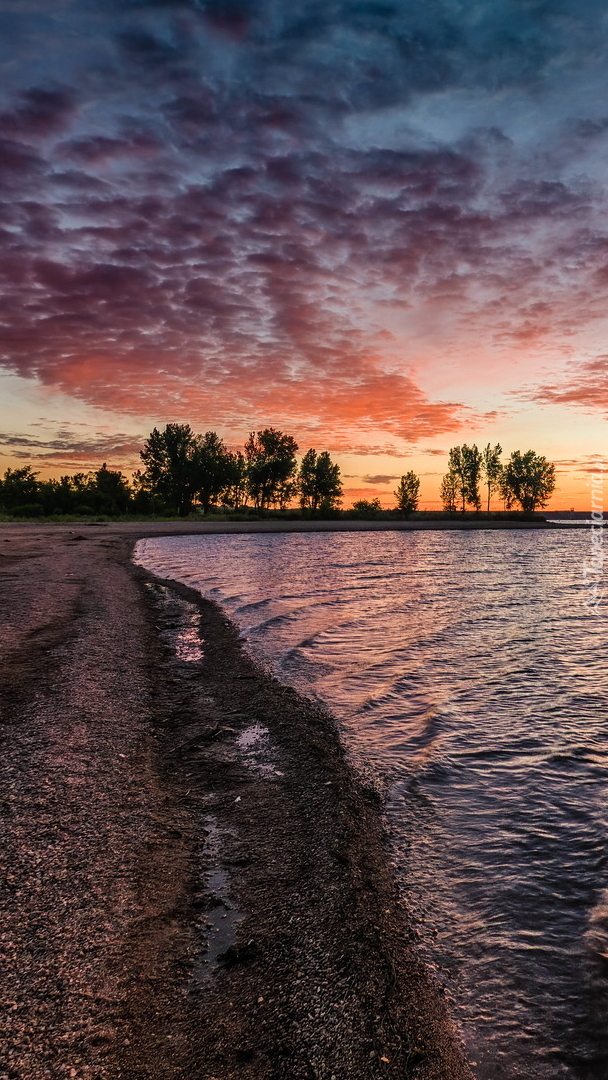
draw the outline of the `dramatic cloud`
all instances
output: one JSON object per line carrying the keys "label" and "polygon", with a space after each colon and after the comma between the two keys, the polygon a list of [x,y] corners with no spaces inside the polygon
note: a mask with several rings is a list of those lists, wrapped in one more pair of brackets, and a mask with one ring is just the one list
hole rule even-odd
{"label": "dramatic cloud", "polygon": [[594,347],[605,316],[608,257],[606,20],[597,3],[567,4],[561,0],[472,4],[298,0],[288,5],[242,0],[65,0],[60,9],[32,0],[25,10],[9,4],[1,21],[6,77],[0,112],[0,366],[90,404],[136,416],[164,415],[235,430],[277,421],[339,448],[387,438],[415,442],[480,424],[493,414],[450,386],[515,389],[540,366],[553,357],[564,374],[537,392],[537,400],[596,410],[607,408],[606,358],[565,366]]}
{"label": "dramatic cloud", "polygon": [[[79,425],[80,430],[72,430],[69,425],[65,425],[47,437],[26,433],[0,432],[0,454],[9,453],[13,459],[31,462],[34,466],[41,465],[61,466],[71,470],[81,465],[88,469],[105,461],[114,464],[122,462],[128,467],[139,464],[139,453],[143,444],[143,438],[136,439],[131,435],[82,432],[85,425]],[[31,425],[35,428],[44,425]]]}

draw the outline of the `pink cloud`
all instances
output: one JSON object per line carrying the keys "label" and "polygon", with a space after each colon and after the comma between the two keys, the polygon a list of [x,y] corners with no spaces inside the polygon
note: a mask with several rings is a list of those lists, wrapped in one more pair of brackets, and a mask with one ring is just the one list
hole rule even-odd
{"label": "pink cloud", "polygon": [[608,414],[608,355],[601,355],[570,367],[570,375],[566,375],[562,382],[548,383],[524,392],[523,396],[542,404],[563,404],[583,409],[591,412]]}

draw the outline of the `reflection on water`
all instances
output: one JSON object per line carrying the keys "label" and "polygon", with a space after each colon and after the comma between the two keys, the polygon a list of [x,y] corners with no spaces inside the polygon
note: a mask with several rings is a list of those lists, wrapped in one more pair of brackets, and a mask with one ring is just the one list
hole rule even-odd
{"label": "reflection on water", "polygon": [[391,779],[389,816],[398,872],[420,930],[420,948],[451,996],[479,1080],[603,1080],[608,1074],[608,838],[607,830],[608,742],[605,678],[608,622],[583,608],[582,563],[588,556],[588,535],[584,532],[287,534],[164,538],[141,541],[137,557],[157,574],[180,579],[221,603],[243,628],[253,652],[272,663],[277,675],[327,703],[341,720],[351,751]]}

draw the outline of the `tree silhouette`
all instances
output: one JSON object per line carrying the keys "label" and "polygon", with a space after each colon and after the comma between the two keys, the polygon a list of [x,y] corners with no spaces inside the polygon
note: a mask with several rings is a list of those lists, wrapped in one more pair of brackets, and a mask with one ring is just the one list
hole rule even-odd
{"label": "tree silhouette", "polygon": [[545,457],[537,454],[531,449],[522,454],[520,451],[514,451],[502,472],[501,491],[507,507],[511,508],[515,501],[519,503],[523,511],[529,512],[546,505],[555,489],[555,466],[547,461]]}
{"label": "tree silhouette", "polygon": [[194,444],[192,449],[193,489],[200,502],[204,514],[208,513],[212,505],[217,503],[234,482],[234,459],[217,433],[210,431],[201,436],[195,436]]}
{"label": "tree silhouette", "polygon": [[339,465],[332,462],[329,454],[326,450],[317,455],[315,449],[309,449],[302,459],[298,476],[300,499],[300,505],[303,509],[328,511],[336,508],[342,496],[342,490]]}
{"label": "tree silhouette", "polygon": [[39,489],[38,476],[29,465],[18,469],[7,469],[0,483],[0,505],[4,509],[9,511],[20,505],[33,505],[37,500]]}
{"label": "tree silhouette", "polygon": [[247,487],[256,508],[265,509],[274,505],[285,505],[295,495],[295,488],[290,487],[294,480],[297,468],[296,455],[298,448],[294,438],[274,428],[267,428],[258,433],[251,432],[245,446],[245,457],[247,464]]}
{"label": "tree silhouette", "polygon": [[239,451],[229,455],[229,479],[223,494],[223,501],[227,506],[237,510],[245,506],[247,493],[247,464],[244,454]]}
{"label": "tree silhouette", "polygon": [[132,505],[132,491],[126,478],[120,471],[108,469],[105,463],[95,472],[81,472],[71,475],[64,475],[58,479],[38,480],[37,475],[29,466],[16,470],[8,469],[0,485],[0,506],[8,512],[24,516],[59,514],[106,514],[115,516],[126,513]]}
{"label": "tree silhouette", "polygon": [[481,508],[481,501],[479,491],[479,485],[481,476],[482,460],[482,456],[477,446],[474,444],[470,446],[463,444],[461,448],[465,472],[466,486],[466,498],[468,503],[473,506],[478,513]]}
{"label": "tree silhouette", "polygon": [[453,513],[457,511],[457,499],[459,492],[458,479],[456,475],[453,471],[448,470],[442,479],[440,493],[442,501],[443,509],[447,512]]}
{"label": "tree silhouette", "polygon": [[481,505],[479,490],[479,483],[481,472],[482,456],[478,448],[475,444],[471,446],[465,445],[450,448],[448,474],[452,477],[448,484],[454,484],[461,501],[463,515],[467,505],[471,505],[479,512]]}
{"label": "tree silhouette", "polygon": [[490,513],[490,503],[492,493],[500,491],[502,472],[502,466],[500,458],[502,451],[502,447],[497,443],[493,448],[489,442],[482,452],[482,465],[487,491],[487,512]]}
{"label": "tree silhouette", "polygon": [[353,503],[352,509],[358,516],[366,518],[375,518],[382,509],[379,497],[372,500],[359,500]]}
{"label": "tree silhouette", "polygon": [[120,471],[108,469],[104,462],[101,467],[94,475],[90,488],[96,511],[112,515],[123,514],[127,512],[131,499],[131,492],[127,479]]}
{"label": "tree silhouette", "polygon": [[417,509],[419,497],[420,481],[418,477],[413,471],[409,471],[401,477],[397,490],[394,493],[397,500],[398,509],[406,518]]}
{"label": "tree silhouette", "polygon": [[145,467],[142,476],[142,481],[152,495],[160,496],[166,503],[169,508],[175,511],[181,516],[185,516],[191,511],[196,487],[194,460],[196,438],[189,424],[169,423],[162,433],[155,427],[146,442],[140,456]]}

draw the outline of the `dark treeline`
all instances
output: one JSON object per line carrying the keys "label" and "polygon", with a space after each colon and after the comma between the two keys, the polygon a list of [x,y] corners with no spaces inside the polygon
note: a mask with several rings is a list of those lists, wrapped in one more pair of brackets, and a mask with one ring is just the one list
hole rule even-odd
{"label": "dark treeline", "polygon": [[125,515],[186,516],[195,513],[256,511],[260,515],[270,510],[284,510],[297,499],[302,512],[326,515],[338,510],[343,495],[339,467],[326,451],[307,450],[299,466],[296,456],[299,447],[293,437],[273,428],[251,433],[242,451],[231,452],[216,433],[195,434],[189,424],[168,424],[163,431],[154,428],[141,451],[142,468],[135,472],[131,484],[122,472],[108,469],[105,464],[97,471],[63,476],[59,479],[40,480],[30,466],[7,470],[0,484],[0,510],[13,516],[28,517],[63,515],[121,516]]}
{"label": "dark treeline", "polygon": [[[242,451],[230,451],[215,431],[197,435],[188,424],[173,424],[152,431],[140,453],[142,465],[130,482],[122,472],[103,466],[96,471],[63,476],[59,479],[40,480],[30,466],[7,470],[0,484],[0,511],[15,517],[64,516],[187,516],[213,513],[264,515],[298,505],[301,516],[339,516],[342,493],[340,470],[327,451],[307,450],[298,464],[298,445],[292,436],[271,427],[250,434]],[[526,512],[545,505],[555,486],[555,468],[533,451],[515,452],[504,466],[500,461],[501,446],[487,447],[482,451],[466,444],[450,449],[448,471],[442,479],[441,494],[444,510],[451,514],[481,510],[480,484],[484,485],[489,512],[491,495],[500,495],[507,510],[515,506]],[[418,509],[420,480],[412,470],[403,475],[394,494],[397,503],[393,510],[383,510],[378,499],[356,501],[346,515],[363,518],[409,516]]]}
{"label": "dark treeline", "polygon": [[484,491],[487,512],[489,512],[492,494],[498,496],[506,508],[518,507],[525,512],[533,512],[547,504],[555,488],[555,467],[544,457],[531,450],[524,452],[514,451],[506,463],[501,462],[502,447],[497,443],[493,448],[489,443],[482,451],[475,445],[464,444],[450,449],[448,469],[442,480],[441,495],[444,510],[450,513],[465,512],[469,508],[479,513],[482,506],[480,484]]}
{"label": "dark treeline", "polygon": [[98,471],[86,474],[80,473],[55,479],[40,481],[30,465],[16,469],[8,469],[0,483],[0,509],[5,513],[18,517],[59,516],[64,515],[86,516],[90,515],[119,516],[137,512],[137,498],[122,472],[107,469],[105,463]]}
{"label": "dark treeline", "polygon": [[303,510],[326,513],[338,508],[342,494],[339,465],[332,463],[329,453],[308,449],[299,467],[297,457],[298,445],[293,437],[273,428],[251,433],[242,452],[230,452],[215,432],[197,436],[188,425],[168,424],[162,432],[155,428],[149,437],[140,455],[144,468],[134,475],[134,484],[141,502],[148,500],[148,511],[172,511],[184,517],[198,507],[204,515],[215,509],[239,511],[251,506],[257,511],[284,510],[297,498]]}

